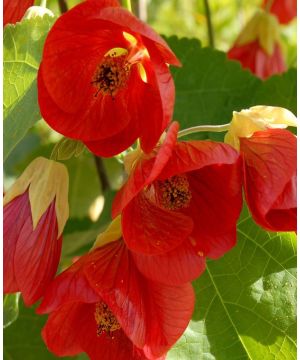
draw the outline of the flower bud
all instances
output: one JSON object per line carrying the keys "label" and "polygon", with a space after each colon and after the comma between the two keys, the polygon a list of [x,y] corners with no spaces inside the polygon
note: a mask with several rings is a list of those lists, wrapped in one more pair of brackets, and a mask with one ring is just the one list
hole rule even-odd
{"label": "flower bud", "polygon": [[69,215],[68,198],[68,175],[65,165],[40,157],[34,160],[6,193],[3,201],[4,205],[4,293],[21,292],[26,304],[30,305],[37,301],[43,294],[47,286],[54,276],[56,272],[60,257],[62,240],[62,232]]}

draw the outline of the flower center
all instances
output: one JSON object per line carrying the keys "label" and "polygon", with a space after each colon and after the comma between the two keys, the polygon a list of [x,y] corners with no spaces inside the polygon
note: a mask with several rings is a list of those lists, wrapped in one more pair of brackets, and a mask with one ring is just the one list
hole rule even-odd
{"label": "flower center", "polygon": [[189,183],[188,179],[186,175],[176,175],[172,177],[163,181],[158,181],[158,199],[160,204],[165,208],[169,210],[177,210],[188,207],[190,203],[192,196],[191,192],[189,188]]}
{"label": "flower center", "polygon": [[97,304],[96,302],[95,312],[94,314],[97,325],[97,336],[100,336],[105,333],[113,338],[112,333],[117,330],[121,328],[117,320],[112,312],[106,304],[102,302],[98,302]]}
{"label": "flower center", "polygon": [[127,60],[127,55],[123,54],[121,55],[117,55],[117,52],[110,52],[104,57],[104,61],[100,64],[98,66],[93,76],[92,83],[97,89],[95,96],[96,97],[100,91],[104,95],[110,95],[113,97],[117,94],[118,90],[125,87],[130,74],[130,65]]}

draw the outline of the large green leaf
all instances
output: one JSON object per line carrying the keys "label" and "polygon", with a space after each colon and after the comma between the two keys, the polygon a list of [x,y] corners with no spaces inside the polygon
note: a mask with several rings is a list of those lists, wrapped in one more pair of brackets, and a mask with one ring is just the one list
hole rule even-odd
{"label": "large green leaf", "polygon": [[246,214],[239,223],[238,230],[238,245],[222,258],[216,261],[208,261],[205,273],[194,284],[197,300],[193,319],[185,333],[168,355],[168,360],[188,360],[192,359],[207,360],[235,360],[250,359],[255,360],[268,359],[273,360],[296,359],[296,235],[289,233],[267,233],[254,224],[250,216]]}
{"label": "large green leaf", "polygon": [[[182,68],[172,68],[176,89],[176,100],[174,112],[174,119],[180,121],[181,129],[202,124],[211,125],[226,124],[232,119],[232,112],[256,105],[273,105],[285,107],[296,113],[296,70],[292,69],[283,75],[273,77],[264,82],[255,76],[248,70],[243,69],[237,61],[228,60],[225,53],[211,48],[203,48],[198,40],[185,38],[179,39],[175,36],[165,39],[182,62]],[[196,134],[197,138],[209,137],[218,140],[222,139],[222,135],[210,133],[208,134]]]}
{"label": "large green leaf", "polygon": [[39,17],[32,19],[27,19],[15,25],[7,25],[4,29],[4,130],[4,160],[11,151],[35,122],[41,118],[37,100],[37,89],[36,78],[41,58],[44,41],[49,30],[54,21],[53,17],[46,15],[43,18]]}

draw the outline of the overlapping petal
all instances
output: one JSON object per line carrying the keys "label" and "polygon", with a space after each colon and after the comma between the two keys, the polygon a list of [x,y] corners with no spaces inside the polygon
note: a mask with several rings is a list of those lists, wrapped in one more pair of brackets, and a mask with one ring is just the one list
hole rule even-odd
{"label": "overlapping petal", "polygon": [[[137,269],[131,254],[122,241],[115,241],[85,255],[63,273],[57,277],[47,292],[40,307],[38,312],[49,312],[53,311],[43,332],[44,338],[49,348],[58,355],[71,355],[83,351],[87,352],[92,359],[101,354],[105,360],[109,355],[114,359],[112,352],[119,349],[117,342],[124,343],[123,349],[124,355],[133,354],[138,359],[163,359],[166,352],[175,342],[183,332],[192,314],[194,303],[194,294],[191,284],[185,284],[178,286],[172,286],[160,284],[146,279]],[[97,329],[94,317],[95,303],[101,301],[107,304],[117,319],[122,329],[113,332],[114,337],[105,343],[101,336],[96,338]],[[66,347],[62,339],[69,334]],[[116,342],[112,344],[113,339],[116,338]],[[121,350],[120,356],[124,356]]]}
{"label": "overlapping petal", "polygon": [[267,229],[273,231],[296,231],[296,138],[291,132],[281,129],[267,129],[269,130],[254,133],[250,138],[240,138],[241,151],[244,161],[244,185],[247,202],[253,217],[258,224]]}

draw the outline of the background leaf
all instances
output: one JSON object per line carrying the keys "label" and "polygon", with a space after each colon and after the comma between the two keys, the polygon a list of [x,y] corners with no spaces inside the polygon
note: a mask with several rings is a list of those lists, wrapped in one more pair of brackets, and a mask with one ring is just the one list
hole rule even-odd
{"label": "background leaf", "polygon": [[[231,121],[233,111],[238,111],[256,105],[273,105],[285,107],[296,114],[296,69],[291,69],[286,73],[274,76],[265,81],[260,80],[249,71],[242,68],[237,61],[228,60],[225,53],[208,47],[203,48],[198,40],[185,38],[179,39],[174,36],[166,39],[172,49],[182,62],[182,68],[171,67],[176,87],[176,100],[173,118],[180,122],[181,129],[202,124],[211,125],[225,124]],[[215,140],[223,140],[224,134],[210,133],[198,133],[195,137],[199,139],[208,137]]]}
{"label": "background leaf", "polygon": [[7,25],[4,29],[4,104],[4,160],[11,151],[34,123],[41,118],[37,100],[37,89],[36,78],[41,58],[44,41],[49,30],[55,19],[47,15],[43,17],[37,17],[33,19],[27,19],[15,25]]}
{"label": "background leaf", "polygon": [[296,360],[296,235],[291,233],[269,233],[264,231],[254,223],[249,214],[245,211],[238,226],[238,245],[218,261],[207,261],[207,270],[194,284],[197,300],[193,318],[185,333],[168,355],[168,360],[184,360],[197,359],[201,360],[282,359]]}

